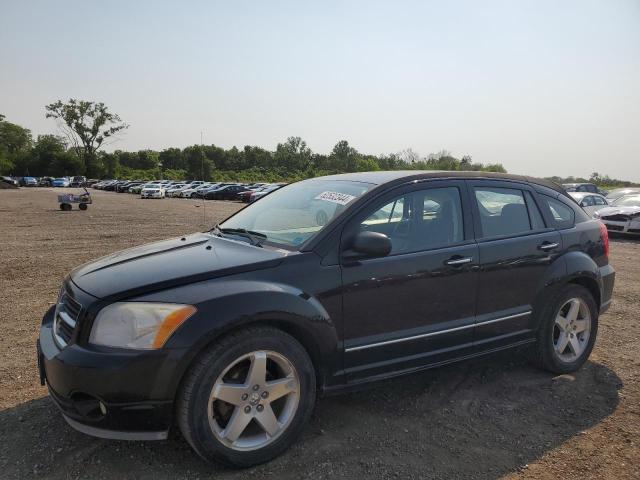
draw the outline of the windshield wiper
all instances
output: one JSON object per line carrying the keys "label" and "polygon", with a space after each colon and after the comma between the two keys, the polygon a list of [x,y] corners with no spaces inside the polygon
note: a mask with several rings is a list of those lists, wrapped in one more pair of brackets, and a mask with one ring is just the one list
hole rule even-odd
{"label": "windshield wiper", "polygon": [[225,234],[233,234],[241,236],[250,240],[252,245],[262,247],[260,241],[266,239],[268,236],[260,232],[253,231],[242,228],[222,228],[216,225],[213,230]]}

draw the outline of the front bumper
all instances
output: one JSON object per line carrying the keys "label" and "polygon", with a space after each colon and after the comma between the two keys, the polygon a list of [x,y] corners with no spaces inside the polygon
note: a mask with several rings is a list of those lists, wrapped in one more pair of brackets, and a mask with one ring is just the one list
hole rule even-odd
{"label": "front bumper", "polygon": [[142,198],[162,198],[163,196],[164,195],[160,192],[156,192],[150,193],[146,192],[142,192],[141,195]]}
{"label": "front bumper", "polygon": [[601,219],[602,223],[606,226],[608,231],[616,233],[620,233],[632,235],[640,235],[640,219],[631,219],[627,221],[619,221],[605,220]]}
{"label": "front bumper", "polygon": [[121,349],[85,348],[77,344],[71,344],[61,350],[54,342],[52,332],[54,307],[47,312],[43,319],[38,342],[38,362],[42,382],[46,382],[52,399],[70,425],[81,432],[103,438],[130,440],[157,440],[166,438],[173,419],[173,403],[176,369],[184,350],[126,351]]}

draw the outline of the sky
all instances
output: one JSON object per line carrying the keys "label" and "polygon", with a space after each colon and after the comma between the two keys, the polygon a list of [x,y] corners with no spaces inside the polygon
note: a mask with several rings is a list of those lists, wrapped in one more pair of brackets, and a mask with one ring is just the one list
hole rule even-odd
{"label": "sky", "polygon": [[470,154],[475,162],[502,163],[509,172],[539,176],[588,176],[593,172],[640,182],[640,0],[434,1],[200,1],[0,1],[0,114],[38,134],[58,132],[55,121],[45,118],[44,105],[69,98],[103,101],[130,126],[125,135],[108,149],[157,149],[188,146],[202,141],[224,147],[256,145],[272,150],[289,136],[301,136],[315,152],[327,153],[343,138],[361,152],[373,154],[394,153],[410,148],[424,156],[444,149],[459,157]]}

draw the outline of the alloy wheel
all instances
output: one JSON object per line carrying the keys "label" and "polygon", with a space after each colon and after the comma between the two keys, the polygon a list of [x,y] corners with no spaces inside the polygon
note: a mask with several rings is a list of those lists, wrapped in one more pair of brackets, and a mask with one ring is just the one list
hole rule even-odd
{"label": "alloy wheel", "polygon": [[260,449],[271,443],[283,433],[290,424],[296,413],[300,397],[300,382],[298,374],[291,362],[279,353],[271,351],[255,351],[240,357],[231,363],[216,380],[210,394],[208,406],[208,421],[213,433],[220,442],[231,449],[243,451]]}
{"label": "alloy wheel", "polygon": [[572,298],[563,304],[556,316],[553,331],[553,343],[555,352],[558,358],[563,362],[569,363],[573,362],[579,358],[588,346],[591,328],[591,316],[589,308],[585,301],[579,298]]}

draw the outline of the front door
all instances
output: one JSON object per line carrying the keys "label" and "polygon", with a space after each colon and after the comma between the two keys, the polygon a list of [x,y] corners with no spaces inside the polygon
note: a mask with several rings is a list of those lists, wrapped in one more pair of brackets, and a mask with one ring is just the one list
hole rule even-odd
{"label": "front door", "polygon": [[478,250],[473,235],[469,201],[463,181],[429,181],[398,188],[360,210],[345,227],[342,237],[343,249],[347,248],[350,239],[361,230],[368,230],[386,234],[392,242],[392,251],[385,257],[342,262],[345,357],[347,381],[356,381],[369,377],[408,370],[456,356],[472,344],[477,284]]}

